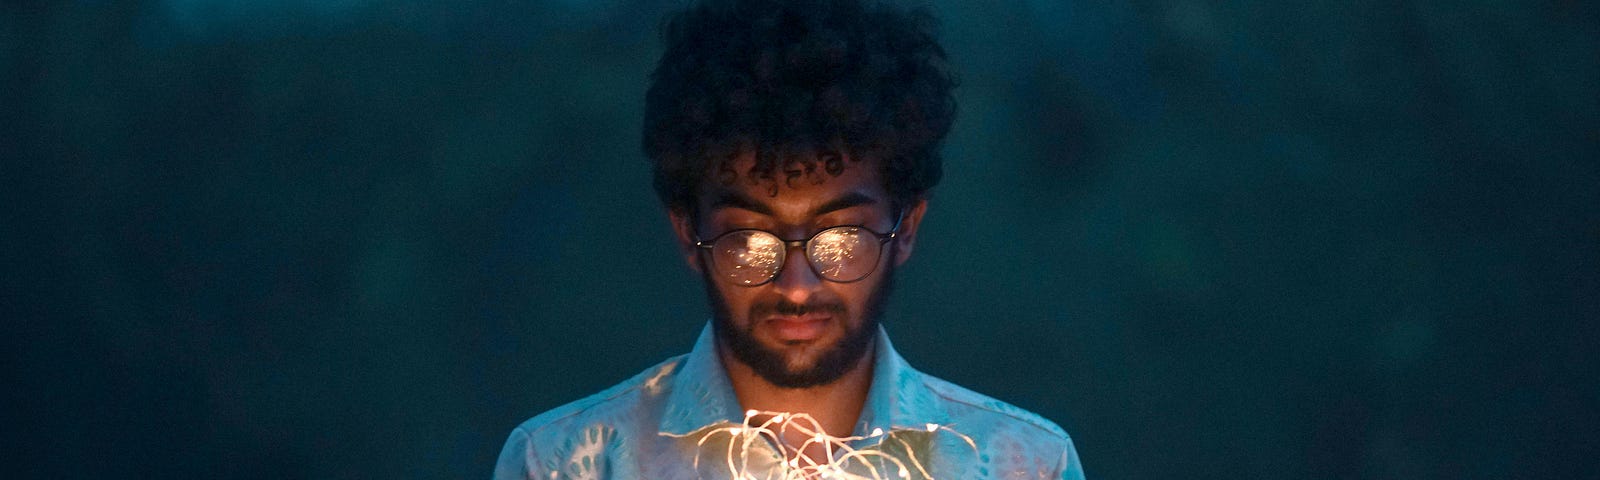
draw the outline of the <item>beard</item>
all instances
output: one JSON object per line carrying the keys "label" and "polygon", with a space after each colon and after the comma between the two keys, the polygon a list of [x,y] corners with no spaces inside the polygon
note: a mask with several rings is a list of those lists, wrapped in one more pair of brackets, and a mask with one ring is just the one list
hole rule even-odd
{"label": "beard", "polygon": [[[882,308],[893,288],[894,273],[892,256],[879,275],[885,276],[868,296],[863,308],[859,324],[853,327],[847,319],[852,312],[839,301],[796,304],[779,297],[752,304],[746,317],[748,321],[743,329],[734,324],[731,310],[708,274],[703,272],[713,314],[713,327],[717,336],[736,359],[750,367],[759,377],[780,388],[797,389],[829,384],[837,380],[850,370],[873,346],[881,320]],[[756,320],[772,314],[789,315],[803,315],[812,312],[828,312],[845,328],[843,337],[820,352],[809,366],[791,366],[784,352],[763,345],[755,337]],[[892,255],[892,247],[886,254]]]}

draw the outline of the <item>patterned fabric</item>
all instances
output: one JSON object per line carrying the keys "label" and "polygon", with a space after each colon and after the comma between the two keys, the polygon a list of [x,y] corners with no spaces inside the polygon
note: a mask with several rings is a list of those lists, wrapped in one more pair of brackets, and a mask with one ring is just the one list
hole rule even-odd
{"label": "patterned fabric", "polygon": [[[668,360],[602,392],[538,415],[513,429],[496,465],[494,479],[654,479],[797,478],[772,443],[742,427],[746,419],[716,353],[710,325],[705,327],[691,353]],[[1034,414],[914,370],[894,350],[884,330],[878,330],[872,384],[853,437],[840,451],[869,452],[839,463],[831,476],[842,478],[1031,479],[1084,479],[1083,471],[1070,437],[1057,425]]]}

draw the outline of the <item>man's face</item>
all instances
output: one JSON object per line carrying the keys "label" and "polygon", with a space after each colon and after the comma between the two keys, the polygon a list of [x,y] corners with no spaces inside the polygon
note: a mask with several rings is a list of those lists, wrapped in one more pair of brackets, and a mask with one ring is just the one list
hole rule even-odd
{"label": "man's face", "polygon": [[[694,246],[695,239],[709,241],[736,229],[760,229],[786,240],[803,240],[830,226],[858,225],[878,233],[889,233],[898,219],[874,163],[846,161],[844,170],[837,177],[818,172],[812,177],[802,177],[786,182],[779,171],[775,195],[771,179],[752,182],[744,174],[728,184],[709,179],[701,185],[697,219],[673,213],[674,226],[691,266],[705,279],[718,341],[732,356],[772,384],[785,388],[802,388],[831,383],[860,361],[874,343],[879,312],[890,291],[894,267],[908,259],[925,203],[920,201],[908,206],[895,239],[885,244],[870,275],[844,284],[819,277],[802,247],[787,248],[781,270],[767,283],[749,287],[718,275],[709,251]],[[749,154],[733,162],[734,172],[747,172],[753,162]]]}

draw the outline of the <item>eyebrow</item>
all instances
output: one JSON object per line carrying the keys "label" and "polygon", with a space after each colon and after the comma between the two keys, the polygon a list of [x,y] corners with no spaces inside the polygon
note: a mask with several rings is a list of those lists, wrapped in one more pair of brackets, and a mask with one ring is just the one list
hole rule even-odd
{"label": "eyebrow", "polygon": [[814,216],[826,214],[834,211],[841,210],[857,206],[877,204],[877,200],[864,194],[852,191],[846,195],[836,198],[821,205],[814,209],[810,214]]}
{"label": "eyebrow", "polygon": [[[708,210],[716,210],[722,208],[737,208],[768,216],[775,216],[772,209],[750,197],[738,192],[720,192],[711,203]],[[810,215],[815,216],[862,205],[871,205],[879,202],[875,199],[859,192],[850,192],[844,195],[824,203],[813,209]]]}
{"label": "eyebrow", "polygon": [[724,191],[717,194],[709,206],[708,211],[713,211],[724,208],[735,208],[747,210],[760,214],[768,216],[773,216],[773,211],[765,205],[758,202],[752,198],[741,193]]}

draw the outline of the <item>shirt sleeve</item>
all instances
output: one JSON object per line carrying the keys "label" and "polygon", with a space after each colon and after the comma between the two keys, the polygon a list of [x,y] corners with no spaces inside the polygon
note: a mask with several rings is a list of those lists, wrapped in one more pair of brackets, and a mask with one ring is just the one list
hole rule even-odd
{"label": "shirt sleeve", "polygon": [[494,471],[493,480],[529,480],[542,478],[535,475],[533,471],[534,466],[539,464],[534,455],[529,434],[520,427],[513,430],[502,449],[497,461]]}
{"label": "shirt sleeve", "polygon": [[1085,475],[1079,458],[1073,443],[1069,437],[1062,454],[1059,478],[1062,480],[1085,480]]}

